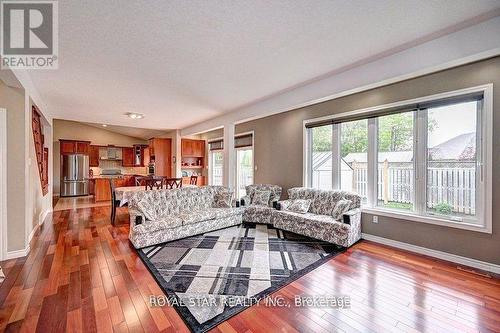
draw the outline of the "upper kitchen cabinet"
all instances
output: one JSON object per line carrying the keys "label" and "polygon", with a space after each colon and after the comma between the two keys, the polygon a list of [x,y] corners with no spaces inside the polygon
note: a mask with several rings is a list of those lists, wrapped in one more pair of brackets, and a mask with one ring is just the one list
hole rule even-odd
{"label": "upper kitchen cabinet", "polygon": [[171,177],[172,174],[171,169],[171,157],[172,143],[170,138],[154,138],[150,140],[149,149],[150,155],[150,159],[153,163],[154,160],[155,170],[155,175],[160,176]]}
{"label": "upper kitchen cabinet", "polygon": [[99,165],[99,148],[101,147],[94,145],[90,145],[89,150],[89,163],[90,167],[98,167]]}
{"label": "upper kitchen cabinet", "polygon": [[205,155],[205,142],[204,140],[182,139],[181,140],[181,155],[184,157],[204,157]]}
{"label": "upper kitchen cabinet", "polygon": [[133,147],[123,147],[122,150],[122,165],[125,167],[134,167],[135,165],[135,152]]}
{"label": "upper kitchen cabinet", "polygon": [[61,138],[60,143],[60,153],[63,154],[83,154],[88,155],[89,153],[90,145],[90,141],[63,140]]}

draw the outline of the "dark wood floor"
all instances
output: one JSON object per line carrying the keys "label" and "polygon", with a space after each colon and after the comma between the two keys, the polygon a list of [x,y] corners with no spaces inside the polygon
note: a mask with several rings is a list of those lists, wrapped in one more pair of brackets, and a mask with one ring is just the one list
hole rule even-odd
{"label": "dark wood floor", "polygon": [[[118,221],[122,226],[114,227],[109,225],[109,207],[55,212],[37,233],[28,257],[1,263],[7,278],[0,287],[0,330],[33,332],[94,332],[125,332],[188,331],[182,320],[172,307],[152,308],[148,306],[148,297],[152,294],[158,295],[162,292],[127,240],[128,228],[126,211],[119,212]],[[351,309],[337,310],[325,308],[277,308],[254,306],[218,326],[214,332],[406,332],[483,332],[500,331],[500,279],[467,272],[452,264],[369,242],[362,241],[344,253],[275,293],[291,300],[296,295],[346,295],[351,297]]]}

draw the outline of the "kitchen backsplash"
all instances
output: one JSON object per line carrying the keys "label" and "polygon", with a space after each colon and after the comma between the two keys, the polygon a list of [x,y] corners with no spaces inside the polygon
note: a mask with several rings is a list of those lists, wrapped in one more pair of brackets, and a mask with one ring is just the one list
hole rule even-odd
{"label": "kitchen backsplash", "polygon": [[101,170],[106,169],[120,169],[122,174],[135,174],[146,175],[148,172],[147,167],[123,167],[121,161],[110,161],[100,160],[99,163],[99,167],[93,167],[89,168],[92,169],[94,175],[96,176],[101,174]]}

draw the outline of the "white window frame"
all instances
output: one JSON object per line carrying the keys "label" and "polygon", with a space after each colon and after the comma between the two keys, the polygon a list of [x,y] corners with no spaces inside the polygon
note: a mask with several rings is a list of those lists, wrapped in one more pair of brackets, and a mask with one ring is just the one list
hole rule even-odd
{"label": "white window frame", "polygon": [[[482,85],[403,101],[316,118],[303,120],[303,186],[312,186],[311,173],[311,156],[310,151],[312,136],[306,125],[312,123],[362,115],[368,116],[373,112],[391,108],[395,108],[410,104],[429,102],[476,93],[483,93],[483,103],[482,108],[478,108],[478,129],[477,134],[478,141],[477,148],[478,180],[476,192],[476,198],[477,206],[475,219],[480,223],[470,221],[466,218],[459,222],[440,216],[427,214],[425,206],[426,202],[427,145],[425,141],[427,137],[427,112],[416,112],[415,124],[414,155],[415,198],[414,207],[415,211],[407,212],[384,208],[377,206],[377,176],[376,172],[378,151],[377,144],[377,131],[376,118],[369,119],[368,132],[369,141],[368,152],[368,203],[362,207],[362,212],[370,214],[396,218],[486,233],[492,233],[492,187],[493,107],[493,83]],[[340,143],[340,133],[332,134],[333,145]],[[338,188],[338,174],[332,176],[332,184],[337,185],[332,188]],[[336,154],[338,162],[341,154]]]}

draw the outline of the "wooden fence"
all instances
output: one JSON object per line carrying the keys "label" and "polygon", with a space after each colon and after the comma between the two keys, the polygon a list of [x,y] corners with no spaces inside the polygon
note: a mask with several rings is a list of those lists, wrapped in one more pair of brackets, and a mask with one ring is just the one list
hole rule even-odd
{"label": "wooden fence", "polygon": [[[475,169],[473,165],[465,165],[454,166],[453,163],[449,166],[429,166],[427,173],[427,204],[428,208],[433,209],[439,204],[447,204],[452,208],[453,212],[471,215],[475,215],[475,198],[476,188]],[[378,174],[378,200],[383,202],[410,203],[414,202],[414,172],[411,164],[409,162],[407,166],[393,166],[389,163],[379,163]],[[362,196],[367,196],[367,172],[366,165],[357,164],[352,172],[352,189]]]}

